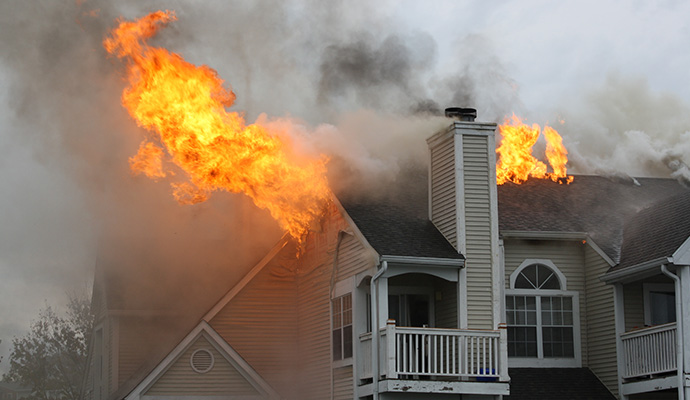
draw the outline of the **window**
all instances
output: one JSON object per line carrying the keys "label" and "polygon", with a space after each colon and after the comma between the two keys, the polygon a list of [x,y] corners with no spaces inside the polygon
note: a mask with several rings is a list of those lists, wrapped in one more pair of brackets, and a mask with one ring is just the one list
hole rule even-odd
{"label": "window", "polygon": [[675,292],[674,284],[656,283],[643,283],[643,290],[645,325],[651,326],[669,323],[676,321]]}
{"label": "window", "polygon": [[[506,291],[506,320],[508,327],[508,351],[512,366],[578,366],[580,362],[579,349],[579,309],[577,292],[565,291],[566,279],[553,263],[547,260],[526,260],[510,277],[511,288]],[[523,362],[515,361],[519,357]]]}
{"label": "window", "polygon": [[333,360],[336,361],[351,358],[353,353],[353,347],[352,338],[353,334],[352,323],[352,294],[350,293],[336,298],[332,300],[333,331],[332,330]]}
{"label": "window", "polygon": [[394,294],[388,296],[388,318],[395,320],[397,326],[416,327],[427,327],[431,325],[430,317],[431,315],[430,309],[431,305],[430,296],[425,294]]}

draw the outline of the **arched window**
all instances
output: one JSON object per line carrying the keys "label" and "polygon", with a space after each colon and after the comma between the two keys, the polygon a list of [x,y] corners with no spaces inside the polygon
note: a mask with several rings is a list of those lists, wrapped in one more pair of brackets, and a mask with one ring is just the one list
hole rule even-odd
{"label": "arched window", "polygon": [[534,263],[535,264],[530,264],[521,269],[516,277],[513,288],[530,289],[552,289],[557,290],[561,289],[560,283],[555,271],[551,268],[544,264]]}
{"label": "arched window", "polygon": [[510,275],[510,288],[506,292],[506,320],[508,327],[508,354],[511,359],[511,366],[532,366],[536,365],[553,366],[580,366],[579,343],[579,319],[578,292],[568,291],[566,278],[550,260],[527,259]]}

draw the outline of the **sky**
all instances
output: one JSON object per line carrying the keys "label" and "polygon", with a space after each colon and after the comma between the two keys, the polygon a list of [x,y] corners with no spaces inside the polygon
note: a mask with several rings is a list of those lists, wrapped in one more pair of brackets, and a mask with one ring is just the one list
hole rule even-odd
{"label": "sky", "polygon": [[239,194],[216,193],[211,201],[195,206],[178,206],[170,196],[169,183],[132,176],[127,163],[146,133],[133,122],[119,103],[124,84],[122,63],[106,55],[100,43],[119,18],[134,19],[158,9],[174,10],[179,18],[151,41],[178,53],[191,62],[213,67],[238,96],[233,109],[243,112],[250,123],[255,118],[289,120],[296,145],[332,157],[333,180],[342,186],[380,187],[380,182],[394,182],[400,169],[427,160],[424,139],[446,122],[436,116],[445,106],[477,107],[479,120],[499,123],[514,112],[532,123],[556,126],[569,150],[571,172],[639,176],[683,177],[690,159],[690,3],[683,1],[449,1],[288,1],[277,4],[265,1],[28,1],[0,3],[0,349],[0,372],[6,371],[12,337],[25,333],[41,307],[64,307],[70,295],[90,294],[95,264],[113,248],[157,260],[188,237],[195,245],[214,240],[225,244],[247,264],[281,235],[266,213],[257,210]]}

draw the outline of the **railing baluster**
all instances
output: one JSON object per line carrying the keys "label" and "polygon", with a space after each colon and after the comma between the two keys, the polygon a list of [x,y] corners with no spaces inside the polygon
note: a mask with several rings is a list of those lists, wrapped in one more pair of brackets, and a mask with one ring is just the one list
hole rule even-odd
{"label": "railing baluster", "polygon": [[676,354],[676,338],[677,332],[675,323],[674,323],[647,328],[625,333],[621,335],[623,347],[623,378],[628,379],[636,377],[641,377],[668,372],[673,372],[676,368],[677,363]]}

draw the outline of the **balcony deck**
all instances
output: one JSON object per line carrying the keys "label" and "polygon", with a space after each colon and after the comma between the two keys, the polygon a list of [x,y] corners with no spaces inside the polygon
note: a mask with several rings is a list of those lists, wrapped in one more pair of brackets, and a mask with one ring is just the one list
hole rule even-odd
{"label": "balcony deck", "polygon": [[[434,391],[435,385],[447,393],[485,393],[508,394],[507,353],[507,337],[506,330],[468,330],[428,328],[398,327],[390,323],[379,332],[379,374],[380,388],[385,391]],[[364,385],[372,380],[372,333],[360,334],[360,355],[358,359],[359,380]]]}
{"label": "balcony deck", "polygon": [[623,346],[624,369],[621,374],[623,379],[640,379],[677,371],[677,351],[676,322],[660,325],[628,332],[620,335]]}

